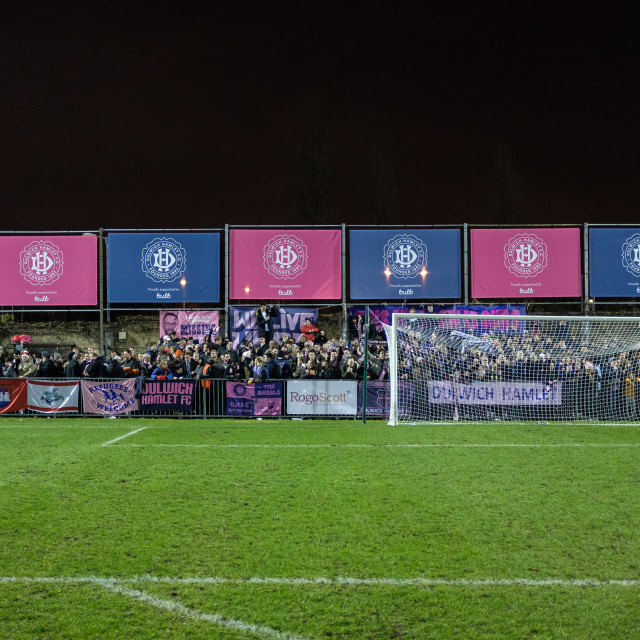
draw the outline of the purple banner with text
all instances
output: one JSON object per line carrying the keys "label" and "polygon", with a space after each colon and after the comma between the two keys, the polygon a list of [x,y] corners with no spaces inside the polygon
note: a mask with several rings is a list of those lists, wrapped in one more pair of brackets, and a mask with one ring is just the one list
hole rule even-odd
{"label": "purple banner with text", "polygon": [[[302,334],[300,328],[310,316],[315,324],[317,317],[317,309],[287,307],[278,309],[273,321],[273,327],[274,339],[280,342],[284,334],[287,334],[297,342]],[[250,339],[257,345],[258,339],[256,307],[230,307],[230,324],[231,336],[234,350],[244,339]]]}
{"label": "purple banner with text", "polygon": [[213,339],[219,334],[219,312],[216,310],[188,310],[182,310],[168,311],[162,310],[159,312],[160,322],[159,328],[160,336],[168,335],[175,330],[178,338],[186,338],[193,337],[194,341],[203,342],[206,335],[211,331]]}
{"label": "purple banner with text", "polygon": [[104,382],[93,382],[81,380],[84,412],[106,415],[115,415],[127,413],[138,409],[138,402],[135,397],[135,378]]}
{"label": "purple banner with text", "polygon": [[279,382],[250,384],[226,381],[226,415],[270,416],[281,415],[282,411],[282,397],[283,383]]}
{"label": "purple banner with text", "polygon": [[458,384],[447,381],[429,381],[429,402],[433,404],[495,405],[508,405],[512,406],[529,405],[560,405],[562,401],[562,382],[554,385],[531,382],[490,382],[484,383],[476,382],[469,384]]}
{"label": "purple banner with text", "polygon": [[140,410],[144,412],[165,411],[176,411],[184,413],[189,413],[193,412],[195,380],[165,381],[155,381],[151,380],[144,382],[142,393],[139,399]]}
{"label": "purple banner with text", "polygon": [[[384,324],[392,325],[392,313],[407,313],[412,308],[416,313],[457,314],[462,314],[470,317],[455,321],[459,326],[464,327],[472,331],[480,326],[475,316],[482,320],[482,330],[490,329],[496,333],[520,332],[523,328],[517,317],[526,315],[526,304],[511,304],[484,306],[480,305],[458,305],[414,305],[410,307],[389,305],[381,306],[369,306],[370,318],[376,325],[378,329]],[[350,314],[364,316],[364,307],[350,307]],[[495,322],[487,322],[487,317],[495,317]]]}

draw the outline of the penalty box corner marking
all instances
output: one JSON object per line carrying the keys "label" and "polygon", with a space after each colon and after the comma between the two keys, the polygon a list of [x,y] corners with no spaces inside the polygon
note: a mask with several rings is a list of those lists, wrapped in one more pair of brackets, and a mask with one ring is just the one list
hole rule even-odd
{"label": "penalty box corner marking", "polygon": [[148,427],[142,427],[128,433],[113,439],[109,441],[102,444],[101,446],[106,447],[131,436],[138,433],[147,428]]}

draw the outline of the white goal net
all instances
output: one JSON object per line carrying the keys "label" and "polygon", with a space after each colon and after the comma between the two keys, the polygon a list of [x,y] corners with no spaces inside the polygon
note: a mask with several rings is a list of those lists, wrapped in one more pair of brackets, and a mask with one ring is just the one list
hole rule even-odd
{"label": "white goal net", "polygon": [[390,355],[391,403],[389,424],[453,421],[571,421],[575,420],[636,421],[640,413],[640,318],[535,316],[488,316],[453,314],[393,314],[393,325],[386,327]]}

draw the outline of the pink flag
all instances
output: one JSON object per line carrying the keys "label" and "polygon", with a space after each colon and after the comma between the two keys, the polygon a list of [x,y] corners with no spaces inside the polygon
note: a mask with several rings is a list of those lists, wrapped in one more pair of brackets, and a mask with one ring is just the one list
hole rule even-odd
{"label": "pink flag", "polygon": [[32,306],[97,305],[97,236],[64,235],[66,236],[8,236],[0,237],[0,253],[3,261],[0,282],[0,306]]}
{"label": "pink flag", "polygon": [[527,298],[581,297],[580,228],[532,228],[528,229],[471,229],[471,294],[473,298],[482,299],[504,298],[508,299]]}
{"label": "pink flag", "polygon": [[309,299],[341,299],[342,285],[341,231],[337,229],[331,230],[276,230],[230,230],[230,298],[253,300],[259,299],[283,301]]}

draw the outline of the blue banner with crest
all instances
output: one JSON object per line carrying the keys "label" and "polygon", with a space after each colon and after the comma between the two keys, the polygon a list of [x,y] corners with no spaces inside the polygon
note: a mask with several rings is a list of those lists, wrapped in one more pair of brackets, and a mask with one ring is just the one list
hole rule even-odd
{"label": "blue banner with crest", "polygon": [[460,229],[411,229],[351,230],[349,237],[350,280],[350,300],[449,299],[459,299],[461,295],[461,262]]}
{"label": "blue banner with crest", "polygon": [[618,228],[589,228],[589,292],[592,297],[612,297],[635,298],[640,297],[640,228],[622,227]]}
{"label": "blue banner with crest", "polygon": [[171,303],[177,305],[196,302],[220,303],[220,234],[215,232],[197,233],[174,233],[165,231],[156,233],[110,233],[107,238],[107,296],[109,302],[152,303]]}

